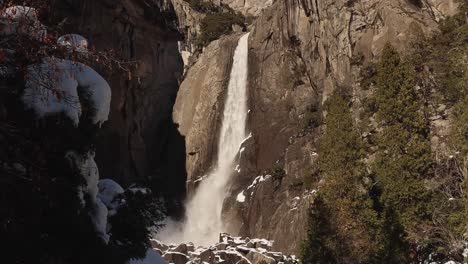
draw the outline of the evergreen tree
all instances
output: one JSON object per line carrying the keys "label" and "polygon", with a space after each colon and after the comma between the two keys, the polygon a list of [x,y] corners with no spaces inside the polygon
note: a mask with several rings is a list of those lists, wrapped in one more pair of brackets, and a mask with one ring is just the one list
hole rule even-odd
{"label": "evergreen tree", "polygon": [[351,112],[343,91],[339,90],[333,94],[328,101],[326,121],[326,129],[320,145],[318,163],[323,184],[319,188],[319,197],[316,201],[311,213],[308,238],[303,248],[303,259],[305,263],[372,263],[380,251],[380,235],[381,223],[377,213],[374,209],[374,203],[370,196],[370,178],[366,177],[366,170],[362,160],[364,156],[362,140],[353,123]]}
{"label": "evergreen tree", "polygon": [[432,165],[428,123],[425,117],[423,101],[417,89],[414,71],[410,65],[402,61],[397,51],[391,46],[387,44],[384,49],[382,57],[378,68],[376,97],[378,106],[377,119],[382,129],[377,142],[378,149],[373,168],[378,180],[378,185],[382,191],[381,200],[386,209],[394,212],[396,217],[395,221],[403,227],[405,236],[412,245],[422,245],[426,239],[425,234],[431,215],[431,203],[432,193],[425,184],[425,180],[430,178]]}

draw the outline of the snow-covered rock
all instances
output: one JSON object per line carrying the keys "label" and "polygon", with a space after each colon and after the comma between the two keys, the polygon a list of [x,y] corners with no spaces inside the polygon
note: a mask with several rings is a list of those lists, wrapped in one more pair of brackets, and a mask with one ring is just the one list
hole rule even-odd
{"label": "snow-covered rock", "polygon": [[74,151],[71,151],[66,154],[66,158],[70,161],[73,166],[79,170],[81,176],[82,176],[86,183],[85,185],[79,188],[78,193],[83,207],[86,204],[84,199],[86,193],[90,199],[95,202],[97,197],[98,191],[98,187],[99,173],[97,165],[94,159],[95,154],[92,151],[82,155]]}
{"label": "snow-covered rock", "polygon": [[244,196],[244,191],[242,191],[237,195],[236,200],[236,201],[241,203],[245,202],[246,198],[245,194]]}
{"label": "snow-covered rock", "polygon": [[98,185],[99,192],[98,193],[98,197],[104,204],[108,209],[109,211],[109,216],[115,215],[119,206],[123,203],[122,201],[117,198],[126,191],[124,191],[124,190],[119,184],[112,180],[108,179],[102,179],[104,180],[99,180]]}
{"label": "snow-covered rock", "polygon": [[81,202],[82,208],[86,208],[87,202],[91,209],[89,215],[97,234],[105,243],[109,242],[110,237],[109,233],[110,225],[108,225],[109,216],[110,217],[116,214],[118,209],[124,202],[123,200],[118,200],[119,196],[125,192],[123,188],[119,184],[112,180],[108,179],[99,180],[99,171],[96,163],[94,159],[94,152],[89,152],[84,154],[80,154],[74,151],[69,151],[65,156],[73,167],[77,169],[86,183],[78,188],[78,196]]}
{"label": "snow-covered rock", "polygon": [[83,99],[78,96],[78,90],[87,95],[90,107],[94,112],[91,117],[93,124],[98,124],[100,125],[108,119],[111,97],[111,90],[106,80],[91,68],[83,64],[67,60],[52,58],[45,58],[41,63],[30,65],[27,70],[26,81],[26,87],[22,99],[27,108],[32,108],[39,117],[63,113],[77,126],[82,112],[82,104]]}
{"label": "snow-covered rock", "polygon": [[168,245],[156,240],[152,240],[152,244],[155,249],[162,252],[164,259],[170,263],[179,264],[254,264],[260,263],[277,264],[281,263],[290,264],[295,264],[300,262],[295,256],[289,256],[279,252],[270,251],[274,242],[264,239],[253,239],[231,236],[229,234],[221,233],[219,242],[212,246],[204,246],[194,247],[191,243],[175,245]]}
{"label": "snow-covered rock", "polygon": [[66,48],[71,51],[74,51],[82,53],[87,53],[88,51],[88,47],[89,43],[87,39],[80,35],[76,34],[67,34],[58,38],[57,43],[57,44]]}
{"label": "snow-covered rock", "polygon": [[17,5],[6,8],[2,13],[0,10],[0,23],[4,25],[0,28],[0,35],[4,36],[16,34],[27,36],[33,39],[41,41],[46,37],[47,33],[46,27],[38,20],[38,15],[36,9],[31,7]]}
{"label": "snow-covered rock", "polygon": [[100,199],[96,199],[93,209],[90,215],[95,228],[97,234],[106,244],[109,242],[110,236],[107,231],[108,227],[108,217],[109,213],[108,209],[105,205]]}

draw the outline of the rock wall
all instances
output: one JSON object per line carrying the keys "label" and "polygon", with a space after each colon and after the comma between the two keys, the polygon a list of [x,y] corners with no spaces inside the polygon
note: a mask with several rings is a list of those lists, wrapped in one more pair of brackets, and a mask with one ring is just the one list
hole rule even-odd
{"label": "rock wall", "polygon": [[[319,109],[336,87],[346,87],[353,91],[356,119],[360,110],[360,104],[368,94],[360,85],[360,73],[365,64],[377,58],[386,42],[390,42],[404,54],[417,34],[428,34],[437,29],[437,21],[456,12],[456,3],[451,0],[424,1],[417,5],[405,0],[392,1],[372,0],[367,1],[327,0],[318,1],[308,0],[286,0],[276,2],[261,12],[251,28],[249,63],[249,80],[250,102],[249,126],[252,136],[244,145],[246,149],[240,158],[240,171],[234,177],[229,197],[225,202],[224,212],[230,228],[229,232],[252,237],[262,237],[275,240],[275,249],[296,254],[304,234],[307,209],[315,191],[303,182],[313,171],[317,157],[316,150],[322,127],[312,127],[305,125],[313,109]],[[222,96],[220,80],[227,81],[229,64],[225,60],[232,57],[230,49],[220,49],[214,52],[214,48],[225,42],[227,38],[212,44],[210,50],[203,53],[182,84],[174,114],[187,143],[187,165],[189,178],[194,179],[203,175],[212,164],[214,155],[213,151],[216,141],[218,118]],[[275,168],[284,168],[284,174],[278,172]]]}
{"label": "rock wall", "polygon": [[198,60],[189,70],[184,80],[181,85],[174,108],[173,119],[179,126],[179,131],[186,139],[186,151],[187,157],[186,161],[188,180],[192,182],[201,177],[208,172],[216,155],[218,131],[219,130],[225,95],[229,79],[229,75],[232,63],[232,57],[238,40],[240,36],[234,35],[212,42],[205,50]]}
{"label": "rock wall", "polygon": [[110,118],[104,127],[97,148],[97,160],[102,178],[113,178],[123,184],[145,181],[152,182],[155,190],[165,190],[169,196],[184,197],[185,170],[184,165],[185,142],[172,122],[171,115],[183,70],[183,63],[178,47],[178,41],[183,38],[178,31],[176,16],[171,3],[157,0],[145,1],[110,1],[106,0],[94,1],[67,0],[54,2],[58,14],[62,17],[66,17],[65,30],[69,32],[78,33],[89,38],[91,45],[100,50],[112,50],[119,54],[122,63],[129,62],[131,66],[137,66],[133,76],[128,76],[117,69],[105,76],[112,88],[112,101]]}
{"label": "rock wall", "polygon": [[261,11],[270,6],[273,4],[273,0],[214,0],[213,2],[217,2],[229,5],[233,9],[242,13],[245,15],[250,16],[258,16],[261,12]]}
{"label": "rock wall", "polygon": [[[243,222],[240,231],[242,235],[262,237],[275,240],[277,249],[288,252],[297,252],[304,233],[306,211],[314,191],[304,184],[313,171],[316,158],[316,142],[320,134],[321,128],[312,128],[304,126],[312,109],[319,108],[336,87],[346,87],[353,91],[357,112],[361,111],[359,104],[368,95],[360,86],[360,69],[368,62],[378,57],[386,42],[390,42],[404,53],[410,48],[410,44],[416,34],[422,32],[426,35],[437,28],[437,21],[442,14],[450,14],[454,5],[452,1],[443,1],[435,5],[418,7],[406,1],[301,1],[290,0],[276,2],[273,6],[262,13],[253,26],[250,42],[251,49],[250,72],[251,113],[249,124],[255,141],[254,150],[249,152],[253,157],[245,158],[251,162],[240,167],[256,168],[256,174],[251,175],[251,181],[258,175],[267,173],[276,167],[284,168],[285,174],[278,179],[274,177],[258,186],[246,203],[239,208],[233,198],[227,202],[227,211],[237,211]],[[233,183],[232,197],[249,185]],[[245,182],[245,177],[239,177],[238,181]]]}

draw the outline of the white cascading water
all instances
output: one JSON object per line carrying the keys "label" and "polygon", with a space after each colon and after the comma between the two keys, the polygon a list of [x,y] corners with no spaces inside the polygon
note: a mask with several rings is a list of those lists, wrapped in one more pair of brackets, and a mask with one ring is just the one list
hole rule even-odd
{"label": "white cascading water", "polygon": [[198,187],[194,196],[186,205],[186,221],[183,223],[168,222],[163,230],[159,233],[158,238],[165,242],[171,243],[192,242],[196,245],[200,245],[207,246],[218,241],[220,232],[225,231],[222,219],[222,208],[226,193],[230,177],[234,171],[234,162],[239,150],[241,144],[246,137],[247,99],[248,50],[248,33],[240,38],[234,54],[232,70],[231,70],[227,96],[224,108],[222,123],[218,145],[218,154],[216,167],[202,183]]}

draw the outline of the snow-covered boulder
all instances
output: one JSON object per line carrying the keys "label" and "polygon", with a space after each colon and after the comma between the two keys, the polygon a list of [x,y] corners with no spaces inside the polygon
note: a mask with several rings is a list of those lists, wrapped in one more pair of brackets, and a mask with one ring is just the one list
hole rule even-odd
{"label": "snow-covered boulder", "polygon": [[87,53],[88,51],[88,46],[89,44],[87,39],[80,35],[76,34],[67,34],[58,38],[57,43],[58,45],[62,46],[71,51],[73,51],[83,53]]}
{"label": "snow-covered boulder", "polygon": [[94,112],[91,118],[93,123],[100,125],[108,119],[111,97],[111,91],[110,87],[104,78],[91,68],[81,63],[61,59],[51,58],[45,58],[41,63],[30,65],[27,70],[26,81],[26,87],[22,98],[27,108],[33,109],[39,118],[46,116],[63,113],[72,120],[75,126],[78,126],[80,117],[82,113],[82,104],[83,98],[79,98],[78,91],[81,90],[82,94],[86,94],[91,107]]}
{"label": "snow-covered boulder", "polygon": [[31,7],[17,5],[6,8],[3,12],[0,13],[0,23],[2,24],[0,27],[0,35],[4,36],[16,34],[27,36],[33,39],[41,41],[45,39],[47,32],[46,28],[38,19],[38,14],[36,9]]}
{"label": "snow-covered boulder", "polygon": [[103,203],[109,211],[109,216],[115,215],[119,207],[124,202],[119,199],[119,196],[125,192],[123,188],[119,184],[112,180],[108,179],[102,179],[104,180],[99,180],[98,185],[99,192],[98,193],[98,197]]}
{"label": "snow-covered boulder", "polygon": [[114,215],[117,211],[122,202],[117,199],[119,195],[124,193],[123,188],[118,184],[112,180],[107,179],[99,181],[99,171],[94,158],[95,154],[91,152],[80,154],[74,151],[69,151],[65,156],[73,167],[77,169],[86,183],[78,188],[78,197],[80,198],[83,209],[88,202],[91,209],[89,213],[90,218],[97,234],[105,243],[108,243],[110,239],[108,221],[110,216]]}
{"label": "snow-covered boulder", "polygon": [[85,200],[84,198],[86,194],[94,203],[97,197],[98,191],[98,187],[99,173],[97,165],[94,159],[95,154],[93,152],[89,152],[85,154],[80,154],[74,151],[69,151],[65,157],[71,162],[72,166],[79,170],[80,173],[86,183],[85,185],[79,188],[78,193],[80,199],[83,207],[85,204]]}
{"label": "snow-covered boulder", "polygon": [[[274,242],[264,239],[252,239],[241,237],[235,237],[225,233],[220,234],[220,242],[212,246],[205,246],[193,247],[183,243],[178,245],[172,244],[168,246],[157,240],[152,240],[152,244],[159,250],[161,250],[164,257],[169,263],[182,264],[232,264],[257,264],[261,263],[278,264],[298,264],[299,260],[293,255],[291,256],[278,252],[270,251]],[[186,249],[187,254],[184,253]]]}

